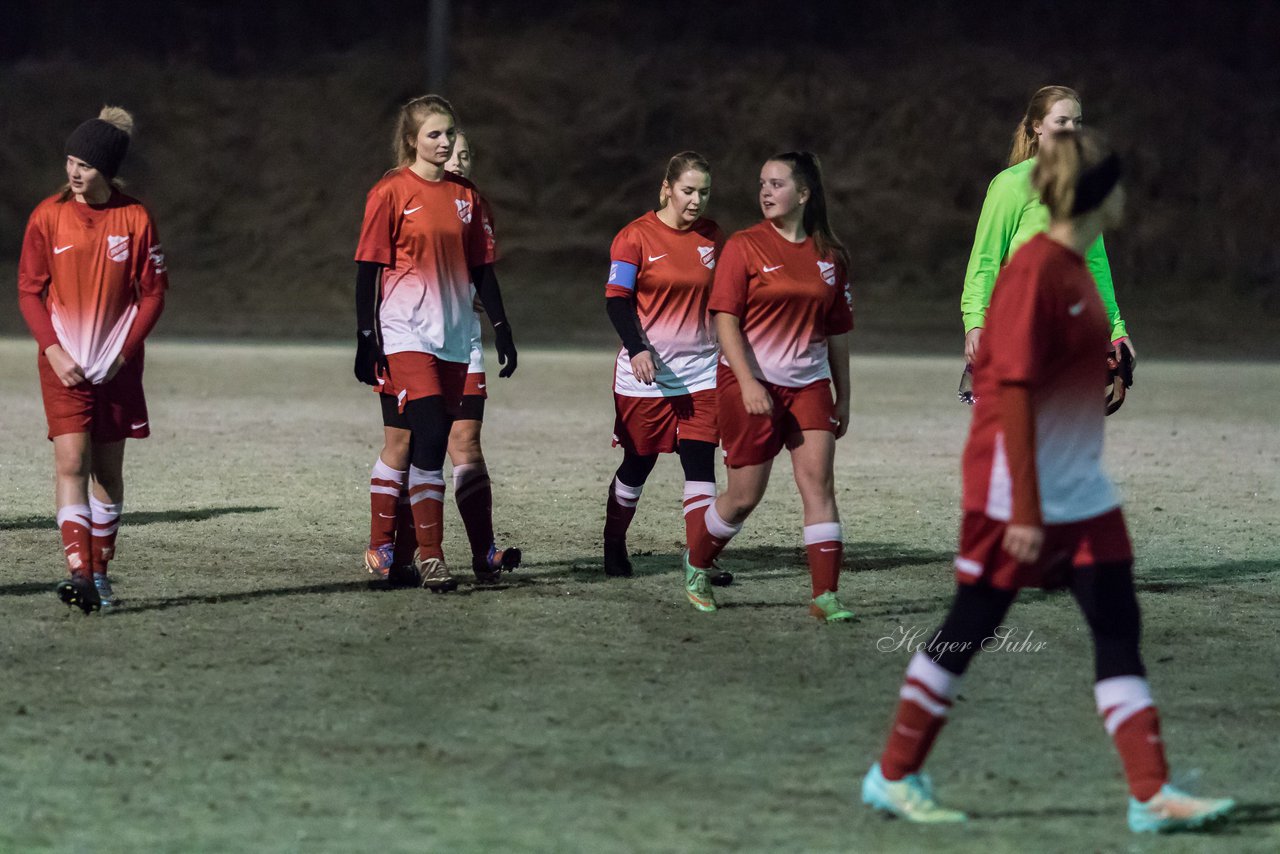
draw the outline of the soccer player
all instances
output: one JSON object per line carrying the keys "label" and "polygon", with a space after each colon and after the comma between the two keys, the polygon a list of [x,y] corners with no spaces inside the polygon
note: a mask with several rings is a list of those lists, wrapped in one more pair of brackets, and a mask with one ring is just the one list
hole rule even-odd
{"label": "soccer player", "polygon": [[[1050,214],[1028,179],[1043,146],[1053,132],[1080,128],[1083,123],[1081,100],[1074,90],[1061,86],[1044,86],[1034,94],[1022,119],[1015,128],[1008,166],[991,181],[980,215],[962,292],[961,307],[965,331],[964,355],[970,367],[977,355],[997,274],[1024,243],[1047,228]],[[1137,357],[1116,302],[1111,272],[1102,236],[1085,251],[1086,264],[1096,284],[1106,312],[1113,349],[1127,349],[1131,358]]]}
{"label": "soccer player", "polygon": [[940,807],[921,768],[950,710],[969,662],[1002,622],[1021,587],[1070,587],[1094,638],[1097,710],[1122,760],[1130,791],[1128,821],[1134,832],[1186,829],[1228,814],[1233,801],[1194,798],[1169,785],[1158,715],[1149,689],[1139,648],[1140,618],[1133,581],[1131,545],[1114,488],[1101,466],[1105,409],[1097,391],[1105,381],[1110,323],[1085,255],[1105,228],[1119,224],[1124,200],[1119,159],[1093,133],[1063,130],[1043,151],[1030,177],[1051,218],[1048,232],[1031,236],[999,275],[990,311],[990,327],[974,368],[977,400],[963,462],[963,520],[955,565],[957,592],[951,610],[926,650],[917,652],[908,666],[887,745],[863,781],[862,801],[876,808],[921,824],[964,821],[964,813]]}
{"label": "soccer player", "polygon": [[847,431],[849,418],[848,334],[853,326],[847,251],[829,226],[819,158],[808,152],[787,152],[768,159],[760,172],[759,199],[765,221],[729,237],[717,266],[709,308],[714,314],[722,355],[718,369],[719,421],[727,469],[727,488],[695,522],[684,559],[686,596],[698,611],[713,611],[717,608],[708,580],[714,560],[764,496],[774,458],[785,446],[789,451],[804,510],[804,538],[812,582],[811,614],[830,623],[854,618],[836,595],[844,543],[834,493],[834,442]]}
{"label": "soccer player", "polygon": [[[449,102],[435,94],[413,99],[402,107],[392,139],[396,167],[370,190],[356,258],[358,339],[356,377],[382,390],[386,442],[371,475],[372,531],[366,563],[371,571],[393,580],[393,543],[400,490],[407,484],[423,587],[439,593],[458,586],[444,559],[442,540],[444,484],[443,465],[453,422],[462,416],[475,317],[473,301],[478,296],[495,331],[501,378],[513,374],[517,366],[517,354],[494,270],[495,240],[486,205],[473,184],[445,169],[456,143],[456,116]],[[491,520],[487,537],[471,536],[473,573],[479,583],[490,583],[508,566],[492,545]],[[405,454],[403,430],[408,427],[412,452]]]}
{"label": "soccer player", "polygon": [[18,286],[21,312],[39,347],[37,363],[50,440],[54,450],[57,518],[70,577],[56,585],[61,600],[88,613],[117,604],[107,566],[113,558],[123,502],[123,462],[125,439],[149,437],[149,421],[143,389],[144,342],[162,312],[168,282],[164,258],[152,218],[140,201],[122,193],[116,177],[127,152],[134,126],[132,115],[119,107],[104,107],[98,117],[80,124],[65,142],[67,186],[35,207],[27,226],[20,260]]}
{"label": "soccer player", "polygon": [[[660,189],[658,210],[647,212],[624,227],[612,241],[605,309],[623,344],[616,358],[614,377],[615,424],[613,442],[623,448],[623,459],[608,488],[604,534],[604,571],[609,576],[631,576],[626,536],[646,481],[661,453],[678,453],[685,476],[683,507],[687,537],[715,495],[714,455],[719,439],[717,426],[716,366],[718,351],[707,310],[713,274],[724,237],[716,223],[704,217],[711,190],[711,170],[706,158],[689,150],[670,158]],[[731,583],[731,573],[716,571],[717,583]]]}

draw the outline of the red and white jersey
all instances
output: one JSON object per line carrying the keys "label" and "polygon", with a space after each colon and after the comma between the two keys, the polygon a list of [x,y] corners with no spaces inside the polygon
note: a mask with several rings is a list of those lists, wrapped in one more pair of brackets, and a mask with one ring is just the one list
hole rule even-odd
{"label": "red and white jersey", "polygon": [[701,217],[687,230],[671,228],[651,210],[627,225],[616,235],[610,250],[611,263],[605,296],[634,299],[643,337],[655,354],[656,375],[652,386],[635,379],[627,351],[623,347],[616,358],[614,392],[627,397],[656,397],[685,395],[715,387],[718,349],[706,310],[718,254],[725,238],[715,222]]}
{"label": "red and white jersey", "polygon": [[355,260],[383,264],[379,317],[384,353],[425,352],[447,362],[470,362],[475,318],[471,269],[494,262],[496,250],[492,227],[482,214],[483,201],[472,183],[446,172],[439,181],[427,181],[405,167],[391,171],[370,190]]}
{"label": "red and white jersey", "polygon": [[767,220],[730,236],[717,267],[709,309],[713,312],[722,312],[739,317],[753,376],[779,386],[800,387],[831,377],[826,337],[849,332],[853,327],[852,298],[846,273],[839,263],[818,257],[812,236],[797,244],[784,239]]}
{"label": "red and white jersey", "polygon": [[[43,300],[57,343],[79,365],[90,383],[99,384],[124,348],[143,296],[162,297],[169,284],[164,259],[154,223],[142,203],[115,190],[104,205],[90,205],[53,196],[40,203],[30,217],[25,234],[19,269],[19,298]],[[42,317],[32,328],[43,350],[55,342],[44,340],[48,327]]]}
{"label": "red and white jersey", "polygon": [[1012,515],[1014,488],[1007,459],[1001,417],[1002,390],[1005,383],[1024,385],[1030,391],[1034,417],[1036,468],[1043,521],[1047,524],[1068,523],[1098,516],[1119,505],[1117,494],[1102,467],[1105,410],[1103,390],[1107,377],[1106,356],[1110,348],[1108,320],[1096,286],[1082,256],[1041,233],[1027,241],[998,276],[974,372],[975,404],[969,438],[963,456],[963,510],[981,512],[998,521],[1008,521]]}

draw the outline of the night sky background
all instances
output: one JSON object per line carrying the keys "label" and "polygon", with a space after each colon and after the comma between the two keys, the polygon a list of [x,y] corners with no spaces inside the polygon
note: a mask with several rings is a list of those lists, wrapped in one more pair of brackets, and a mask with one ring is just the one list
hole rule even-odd
{"label": "night sky background", "polygon": [[[959,292],[986,183],[1005,165],[1011,133],[1034,89],[1055,82],[1081,91],[1087,123],[1107,132],[1126,156],[1131,203],[1128,223],[1107,238],[1121,309],[1144,354],[1280,357],[1280,2],[945,2],[531,3],[485,0],[453,3],[445,93],[479,150],[474,179],[495,206],[503,258],[499,270],[518,335],[526,341],[596,344],[611,340],[602,295],[609,243],[618,228],[653,205],[667,156],[686,147],[705,152],[715,168],[711,215],[730,231],[755,222],[755,175],[769,153],[806,146],[823,157],[835,227],[852,250],[859,325],[854,348],[960,352]],[[121,176],[155,214],[169,258],[173,288],[158,337],[341,338],[352,333],[353,254],[365,193],[389,165],[389,138],[397,104],[428,89],[428,3],[185,3],[10,0],[0,40],[0,273],[13,283],[26,218],[39,200],[60,187],[65,136],[106,102],[131,108],[139,128]],[[0,332],[26,334],[11,295]]]}

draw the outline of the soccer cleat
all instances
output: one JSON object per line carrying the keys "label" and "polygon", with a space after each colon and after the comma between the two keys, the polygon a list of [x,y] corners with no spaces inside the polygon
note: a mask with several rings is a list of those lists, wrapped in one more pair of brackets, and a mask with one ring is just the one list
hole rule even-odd
{"label": "soccer cleat", "polygon": [[92,577],[94,586],[98,594],[101,608],[109,609],[121,603],[114,596],[111,581],[105,573],[95,572]]}
{"label": "soccer cleat", "polygon": [[477,584],[490,585],[500,582],[502,572],[509,572],[519,567],[522,557],[522,552],[520,548],[510,547],[500,550],[491,545],[487,557],[473,557],[473,570]]}
{"label": "soccer cleat", "polygon": [[940,806],[934,798],[931,781],[924,773],[911,774],[898,781],[890,781],[885,778],[878,762],[873,765],[864,778],[861,793],[862,802],[874,808],[914,823],[935,824],[964,822],[968,819],[965,813]]}
{"label": "soccer cleat", "polygon": [[812,600],[810,610],[811,615],[828,623],[853,620],[855,616],[853,612],[841,604],[834,591],[827,591]]}
{"label": "soccer cleat", "polygon": [[1155,796],[1144,802],[1130,796],[1127,822],[1134,833],[1165,833],[1196,829],[1225,818],[1236,807],[1236,801],[1228,798],[1215,799],[1194,797],[1166,783]]}
{"label": "soccer cleat", "polygon": [[69,606],[79,607],[86,615],[99,610],[101,605],[99,593],[92,580],[84,574],[75,574],[57,584],[56,591],[62,602]]}
{"label": "soccer cleat", "polygon": [[434,557],[423,560],[420,567],[421,577],[421,586],[435,593],[443,593],[455,590],[458,585],[457,580],[453,577],[443,559]]}
{"label": "soccer cleat", "polygon": [[732,572],[720,568],[718,564],[713,561],[711,569],[707,572],[710,582],[713,586],[727,587],[733,583],[734,579]]}
{"label": "soccer cleat", "polygon": [[421,577],[416,562],[395,564],[389,568],[386,578],[387,585],[391,587],[416,587],[421,585]]}
{"label": "soccer cleat", "polygon": [[684,587],[688,600],[697,610],[705,612],[715,612],[717,608],[707,570],[692,566],[689,561],[689,553],[687,549],[683,556],[683,562],[685,573],[685,580]]}
{"label": "soccer cleat", "polygon": [[369,573],[381,580],[389,580],[389,575],[394,563],[394,544],[389,543],[367,549],[364,560],[365,566]]}
{"label": "soccer cleat", "polygon": [[607,576],[614,577],[631,577],[633,573],[633,568],[631,564],[625,539],[605,539],[604,544],[604,571]]}

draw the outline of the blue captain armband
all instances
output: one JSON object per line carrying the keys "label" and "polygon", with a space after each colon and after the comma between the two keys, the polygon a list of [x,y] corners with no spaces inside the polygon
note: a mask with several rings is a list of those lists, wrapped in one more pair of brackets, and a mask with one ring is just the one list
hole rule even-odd
{"label": "blue captain armband", "polygon": [[634,291],[638,270],[638,266],[627,262],[614,260],[611,264],[607,284]]}

